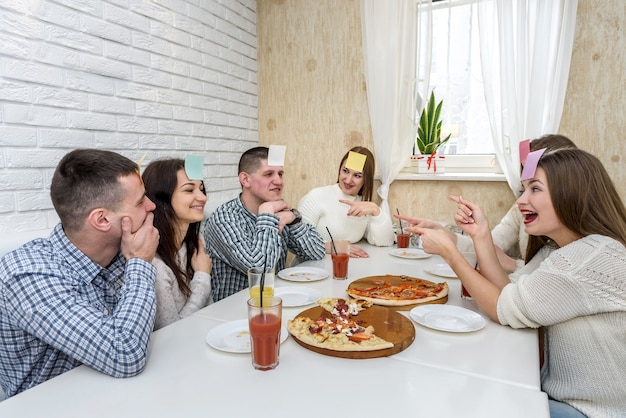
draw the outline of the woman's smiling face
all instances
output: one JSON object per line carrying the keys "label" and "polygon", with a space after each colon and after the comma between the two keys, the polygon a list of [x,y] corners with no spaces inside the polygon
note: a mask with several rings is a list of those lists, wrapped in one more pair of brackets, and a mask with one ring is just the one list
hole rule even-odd
{"label": "woman's smiling face", "polygon": [[204,216],[204,208],[207,201],[207,198],[204,192],[204,185],[202,181],[196,180],[190,180],[183,169],[177,170],[177,184],[172,196],[171,201],[172,207],[180,223],[187,224],[202,221]]}
{"label": "woman's smiling face", "polygon": [[538,167],[534,177],[522,182],[523,192],[517,201],[518,206],[524,218],[525,231],[530,235],[541,236],[547,236],[555,240],[566,228],[561,222],[557,215],[553,205],[545,171],[540,167]]}
{"label": "woman's smiling face", "polygon": [[364,180],[362,172],[358,172],[345,167],[345,162],[340,169],[338,182],[339,186],[343,193],[347,195],[353,196],[357,196],[363,185]]}

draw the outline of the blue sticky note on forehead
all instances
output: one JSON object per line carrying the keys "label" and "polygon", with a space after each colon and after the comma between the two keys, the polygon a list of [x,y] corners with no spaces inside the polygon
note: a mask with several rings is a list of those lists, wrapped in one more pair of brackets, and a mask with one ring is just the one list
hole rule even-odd
{"label": "blue sticky note on forehead", "polygon": [[204,159],[202,155],[189,155],[185,157],[185,170],[187,177],[191,180],[203,180],[203,171]]}
{"label": "blue sticky note on forehead", "polygon": [[541,157],[546,150],[545,148],[536,151],[530,152],[527,156],[525,164],[521,175],[520,180],[527,180],[535,177],[535,175],[538,163]]}

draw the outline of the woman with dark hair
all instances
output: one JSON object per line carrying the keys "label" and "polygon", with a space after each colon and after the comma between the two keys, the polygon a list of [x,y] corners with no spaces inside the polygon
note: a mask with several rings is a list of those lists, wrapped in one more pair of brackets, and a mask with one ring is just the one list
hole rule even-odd
{"label": "woman with dark hair", "polygon": [[[326,252],[330,254],[330,238],[327,229],[331,231],[334,239],[346,239],[353,243],[357,242],[365,237],[370,244],[378,246],[391,246],[394,241],[393,229],[390,217],[383,213],[377,204],[372,201],[374,185],[375,163],[374,157],[370,150],[364,147],[354,147],[343,156],[339,166],[337,184],[316,188],[307,193],[299,202],[298,209],[302,216],[304,221],[314,225],[326,243]],[[359,154],[365,158],[362,170],[358,171],[345,166],[351,152]],[[350,245],[351,257],[368,257],[367,252],[355,245]]]}
{"label": "woman with dark hair", "polygon": [[415,226],[406,228],[420,235],[426,252],[440,255],[449,264],[480,307],[493,321],[516,328],[543,328],[544,341],[542,353],[545,360],[541,371],[542,389],[549,395],[551,415],[562,417],[614,417],[626,415],[626,209],[607,172],[596,157],[580,149],[562,149],[554,151],[539,150],[529,155],[521,177],[523,192],[517,201],[529,239],[525,266],[508,276],[498,261],[487,220],[478,206],[459,197],[450,196],[459,205],[455,217],[456,224],[472,238],[480,267],[479,272],[465,260],[454,244],[444,232]]}
{"label": "woman with dark hair", "polygon": [[199,180],[190,180],[185,172],[183,159],[165,159],[152,162],[146,168],[142,176],[147,195],[156,205],[154,212],[154,225],[160,233],[159,245],[153,263],[157,269],[156,288],[157,310],[154,330],[158,329],[185,317],[208,305],[210,301],[212,260],[207,253],[199,231],[204,215],[204,207],[207,201],[203,182]]}

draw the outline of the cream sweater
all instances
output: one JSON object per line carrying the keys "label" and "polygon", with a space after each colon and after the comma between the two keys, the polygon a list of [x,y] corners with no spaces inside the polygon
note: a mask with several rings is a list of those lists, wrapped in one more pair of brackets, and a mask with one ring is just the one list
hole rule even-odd
{"label": "cream sweater", "polygon": [[[524,266],[524,258],[528,242],[528,235],[525,231],[523,221],[523,217],[516,203],[509,210],[496,227],[492,228],[492,237],[494,244],[499,247],[510,256],[517,259],[516,264],[518,269]],[[471,237],[464,235],[457,235],[457,248],[462,253],[470,253],[475,255],[475,251]]]}
{"label": "cream sweater", "polygon": [[511,275],[512,283],[505,286],[498,300],[497,312],[500,323],[516,328],[545,326],[544,348],[546,356],[542,374],[542,389],[552,398],[570,404],[590,417],[626,417],[626,250],[622,244],[606,236],[590,235],[559,249],[549,249],[545,247],[525,266]]}
{"label": "cream sweater", "polygon": [[[174,274],[172,270],[156,255],[151,263],[157,268],[157,275],[155,285],[157,304],[156,316],[154,330],[161,328],[187,316],[210,304],[211,302],[211,275],[204,272],[195,272],[193,278],[190,283],[191,294],[188,298],[181,292]],[[187,253],[186,246],[183,245],[176,258],[181,266],[186,266],[187,258]]]}
{"label": "cream sweater", "polygon": [[346,216],[349,206],[338,201],[341,200],[361,200],[361,196],[351,196],[343,193],[337,183],[332,185],[316,188],[307,193],[299,202],[298,209],[302,215],[304,221],[315,226],[319,233],[326,242],[331,240],[326,228],[330,229],[333,239],[347,239],[354,243],[365,237],[370,245],[381,246],[391,246],[394,242],[394,234],[390,217],[382,212],[377,216],[364,216],[360,217]]}

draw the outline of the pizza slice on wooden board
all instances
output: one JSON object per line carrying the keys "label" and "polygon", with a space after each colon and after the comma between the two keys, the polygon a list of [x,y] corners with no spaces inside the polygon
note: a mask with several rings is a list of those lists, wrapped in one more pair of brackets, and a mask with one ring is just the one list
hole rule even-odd
{"label": "pizza slice on wooden board", "polygon": [[318,301],[318,305],[322,307],[327,314],[321,315],[316,319],[304,316],[300,316],[288,321],[288,330],[295,338],[309,345],[319,348],[337,351],[369,351],[382,350],[395,347],[393,343],[385,340],[376,334],[373,325],[363,326],[363,321],[358,318],[360,313],[373,305],[365,300],[354,300],[339,298],[323,298]]}
{"label": "pizza slice on wooden board", "polygon": [[377,305],[395,307],[408,307],[420,304],[433,303],[446,303],[449,289],[446,282],[437,283],[422,279],[406,276],[385,275],[383,276],[371,276],[359,279],[351,283],[346,291],[352,298],[363,299]]}

